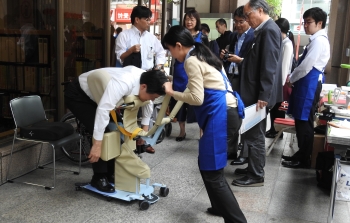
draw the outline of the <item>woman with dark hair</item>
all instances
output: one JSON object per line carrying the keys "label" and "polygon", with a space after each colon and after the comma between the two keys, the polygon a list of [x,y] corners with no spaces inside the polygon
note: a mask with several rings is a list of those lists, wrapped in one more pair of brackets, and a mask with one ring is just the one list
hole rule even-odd
{"label": "woman with dark hair", "polygon": [[183,26],[187,28],[188,29],[195,40],[196,42],[200,42],[206,45],[207,46],[209,46],[209,43],[207,35],[204,35],[201,30],[201,22],[199,14],[196,10],[192,9],[193,10],[189,10],[184,16],[183,22]]}
{"label": "woman with dark hair", "polygon": [[[294,38],[293,34],[290,30],[290,25],[287,19],[283,18],[279,18],[275,22],[281,30],[282,38],[282,53],[283,57],[282,62],[282,73],[283,99],[284,101],[288,101],[292,89],[285,85],[288,76],[291,72],[293,62],[294,52]],[[278,102],[270,111],[270,119],[271,125],[270,130],[267,131],[265,135],[266,138],[274,138],[278,133],[274,127],[274,120],[277,118],[285,118],[285,112],[279,110],[280,105],[281,107],[281,102]],[[280,138],[283,138],[283,134],[281,134]]]}
{"label": "woman with dark hair", "polygon": [[[183,21],[183,26],[190,31],[194,41],[202,43],[209,47],[208,37],[202,33],[201,28],[201,24],[199,15],[196,10],[189,10],[185,15]],[[196,122],[196,121],[192,107],[185,102],[179,111],[176,116],[178,123],[179,121],[180,132],[178,137],[176,137],[176,141],[180,141],[184,140],[186,136],[185,126],[185,122],[187,119],[187,123],[192,123]],[[185,90],[188,80],[188,78],[185,71],[183,62],[180,62],[176,59],[174,64],[173,81],[173,86],[174,90],[182,92]],[[173,98],[171,102],[171,108],[177,103]],[[203,134],[200,132],[200,136]]]}
{"label": "woman with dark hair", "polygon": [[188,82],[187,87],[190,92],[181,92],[173,90],[171,82],[164,84],[166,94],[170,95],[176,99],[192,105],[199,125],[203,131],[203,135],[199,141],[199,150],[198,163],[201,175],[205,185],[212,207],[208,208],[208,212],[222,216],[226,222],[247,222],[228,184],[224,175],[224,168],[227,162],[227,128],[235,128],[235,133],[239,130],[242,121],[238,114],[237,105],[237,99],[233,94],[231,86],[223,69],[221,61],[206,47],[202,44],[194,41],[191,34],[186,28],[179,26],[173,26],[164,37],[162,43],[164,47],[170,51],[173,57],[184,64],[184,68],[188,77]]}

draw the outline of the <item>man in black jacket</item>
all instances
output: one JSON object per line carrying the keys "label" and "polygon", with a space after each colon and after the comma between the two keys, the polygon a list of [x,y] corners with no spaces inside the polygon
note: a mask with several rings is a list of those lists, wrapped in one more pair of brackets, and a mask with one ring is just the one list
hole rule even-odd
{"label": "man in black jacket", "polygon": [[216,27],[217,31],[221,34],[216,40],[218,44],[220,51],[223,49],[224,49],[233,41],[234,33],[229,30],[227,30],[227,24],[225,20],[221,18],[216,21]]}

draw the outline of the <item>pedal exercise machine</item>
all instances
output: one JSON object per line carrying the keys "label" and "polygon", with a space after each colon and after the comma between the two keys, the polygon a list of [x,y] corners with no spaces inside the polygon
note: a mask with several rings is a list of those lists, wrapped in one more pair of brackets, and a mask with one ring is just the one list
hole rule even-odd
{"label": "pedal exercise machine", "polygon": [[[153,127],[147,132],[140,129],[137,123],[137,115],[139,108],[150,102],[141,102],[138,97],[132,95],[123,98],[124,102],[121,107],[124,108],[123,123],[118,122],[114,123],[109,123],[108,128],[117,131],[118,135],[116,144],[121,145],[116,149],[115,164],[115,181],[113,185],[115,188],[115,193],[107,193],[99,191],[88,183],[76,183],[75,187],[77,191],[84,189],[100,194],[106,197],[108,201],[115,199],[127,201],[139,200],[139,209],[146,210],[154,203],[158,201],[159,197],[153,193],[156,186],[160,188],[160,196],[166,197],[169,193],[169,189],[165,184],[157,183],[150,184],[150,169],[147,164],[142,161],[138,155],[134,152],[136,148],[136,140],[140,137],[152,146],[156,144],[159,136],[162,132],[166,124],[170,123],[178,111],[182,107],[183,102],[178,101],[176,105],[169,116],[165,117],[165,112],[170,100],[170,96],[165,96],[157,117]],[[92,95],[98,104],[106,87],[111,77],[107,72],[102,71],[98,71],[89,75],[88,80],[89,89],[91,90]],[[140,179],[146,179],[146,184],[140,183]],[[102,154],[110,152],[108,151],[102,151]],[[120,139],[124,139],[122,144]],[[129,133],[125,135],[122,134]]]}

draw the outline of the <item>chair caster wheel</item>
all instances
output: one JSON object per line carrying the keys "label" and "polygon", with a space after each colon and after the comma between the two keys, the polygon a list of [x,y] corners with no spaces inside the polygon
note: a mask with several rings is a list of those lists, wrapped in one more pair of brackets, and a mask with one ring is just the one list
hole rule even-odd
{"label": "chair caster wheel", "polygon": [[140,210],[146,210],[150,207],[150,203],[146,200],[140,200],[139,202],[139,206]]}
{"label": "chair caster wheel", "polygon": [[161,187],[160,190],[160,195],[164,197],[167,197],[169,193],[169,188],[165,187]]}

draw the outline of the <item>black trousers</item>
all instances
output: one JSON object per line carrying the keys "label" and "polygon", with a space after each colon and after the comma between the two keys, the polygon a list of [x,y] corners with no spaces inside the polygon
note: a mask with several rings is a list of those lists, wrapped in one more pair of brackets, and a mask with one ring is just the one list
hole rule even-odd
{"label": "black trousers", "polygon": [[238,108],[228,107],[227,112],[227,151],[228,155],[235,154],[233,155],[237,155],[238,150],[238,146],[239,130],[241,126],[242,122],[242,119],[240,118],[239,117],[237,109]]}
{"label": "black trousers", "polygon": [[220,212],[224,219],[225,223],[246,223],[247,221],[233,193],[228,184],[224,175],[224,168],[219,170],[211,171],[200,171],[201,175],[209,197],[212,207],[219,212]]}
{"label": "black trousers", "polygon": [[302,120],[298,119],[295,119],[295,123],[296,133],[298,144],[299,150],[293,155],[297,160],[306,165],[308,165],[310,160],[311,153],[312,153],[314,137],[314,116],[316,107],[320,97],[320,93],[322,89],[322,83],[318,82],[317,88],[315,94],[311,110],[310,111],[309,116],[307,121]]}
{"label": "black trousers", "polygon": [[[65,103],[68,108],[75,116],[86,128],[87,132],[92,135],[93,133],[95,116],[96,112],[97,106],[96,102],[92,101],[81,88],[78,79],[77,79],[70,83],[66,86],[64,91]],[[98,162],[92,164],[94,174],[99,175],[103,174],[107,174],[112,175],[114,172],[114,159],[108,161],[104,161],[100,158]],[[92,146],[92,142],[91,143]]]}
{"label": "black trousers", "polygon": [[278,104],[277,102],[271,110],[270,108],[270,119],[271,125],[270,129],[273,133],[274,132],[276,131],[274,127],[274,120],[277,118],[285,118],[285,113],[284,111],[280,111],[279,108],[280,107],[282,102],[278,102]]}
{"label": "black trousers", "polygon": [[[234,112],[232,107],[231,109],[227,110],[227,121],[228,119],[227,127],[228,151],[227,149],[228,157],[232,155],[237,156],[239,139],[239,133],[238,131],[241,125],[242,121],[239,117],[238,113],[236,108]],[[235,91],[239,92],[239,86],[240,76],[232,74],[228,74],[228,78],[231,84],[232,89]]]}

